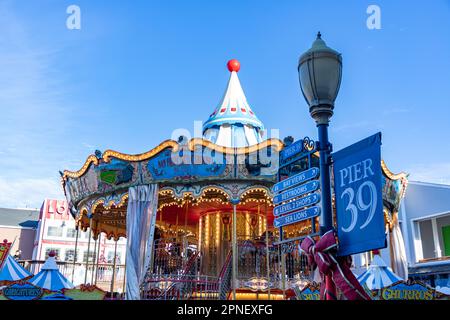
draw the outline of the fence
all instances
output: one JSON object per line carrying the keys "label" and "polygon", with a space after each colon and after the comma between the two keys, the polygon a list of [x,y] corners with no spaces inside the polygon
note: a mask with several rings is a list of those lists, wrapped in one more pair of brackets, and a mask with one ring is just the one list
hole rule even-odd
{"label": "fence", "polygon": [[[267,274],[269,271],[269,281],[276,287],[282,288],[283,274],[283,270],[281,253],[278,246],[269,245],[267,249],[264,243],[248,240],[238,241],[238,268],[237,277],[241,282],[251,278],[263,278],[267,279]],[[294,286],[297,282],[312,276],[308,265],[306,256],[295,249],[285,254],[285,273],[286,288]],[[267,260],[267,250],[269,255]],[[266,266],[268,262],[269,267]]]}
{"label": "fence", "polygon": [[[61,273],[76,286],[85,283],[95,284],[100,288],[108,292],[111,291],[111,283],[114,273],[114,283],[113,290],[114,292],[123,293],[125,288],[125,265],[116,265],[114,270],[114,264],[99,264],[97,269],[95,264],[89,263],[86,273],[86,263],[78,263],[57,261],[57,265]],[[39,260],[22,260],[17,262],[33,274],[37,274],[41,269],[45,261]]]}

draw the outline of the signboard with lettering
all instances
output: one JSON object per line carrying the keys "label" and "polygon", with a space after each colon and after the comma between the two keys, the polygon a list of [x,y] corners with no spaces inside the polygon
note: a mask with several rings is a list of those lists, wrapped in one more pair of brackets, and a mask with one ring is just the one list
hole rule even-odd
{"label": "signboard with lettering", "polygon": [[14,300],[35,300],[41,297],[43,293],[43,289],[34,285],[30,283],[24,282],[26,283],[19,283],[13,284],[7,287],[2,290],[3,294],[7,299]]}
{"label": "signboard with lettering", "polygon": [[167,149],[148,161],[147,169],[155,180],[171,179],[175,178],[182,179],[188,179],[202,177],[221,176],[224,172],[227,164],[223,161],[216,164],[214,157],[198,164],[194,163],[196,162],[190,163],[191,162],[186,163],[179,161],[182,163],[176,163],[172,160],[173,155],[171,150]]}
{"label": "signboard with lettering", "polygon": [[314,180],[288,190],[280,194],[276,195],[273,199],[273,203],[276,204],[293,199],[294,198],[299,197],[305,194],[316,191],[319,187],[320,185],[319,181],[315,180]]}
{"label": "signboard with lettering", "polygon": [[337,152],[332,155],[334,162],[333,169],[336,200],[337,231],[339,240],[338,256],[344,256],[386,247],[386,240],[382,196],[381,147],[381,133],[378,133]]}
{"label": "signboard with lettering", "polygon": [[417,281],[407,282],[401,281],[393,284],[387,287],[381,289],[380,296],[380,300],[434,300],[437,295],[435,289],[421,282]]}
{"label": "signboard with lettering", "polygon": [[304,141],[302,140],[298,140],[287,147],[280,152],[280,160],[282,161],[296,155],[304,150]]}
{"label": "signboard with lettering", "polygon": [[301,221],[315,217],[317,217],[320,213],[320,207],[316,206],[314,206],[307,209],[298,211],[295,212],[290,214],[275,218],[273,223],[274,227],[279,227],[292,224]]}
{"label": "signboard with lettering", "polygon": [[320,201],[320,195],[316,193],[313,193],[313,194],[306,196],[285,204],[277,206],[274,208],[273,213],[274,216],[277,216],[289,213],[294,211],[299,210],[311,205],[315,204]]}
{"label": "signboard with lettering", "polygon": [[314,167],[307,170],[279,182],[274,185],[272,189],[274,193],[277,193],[285,190],[307,181],[313,179],[317,177],[319,173],[319,169],[315,167]]}

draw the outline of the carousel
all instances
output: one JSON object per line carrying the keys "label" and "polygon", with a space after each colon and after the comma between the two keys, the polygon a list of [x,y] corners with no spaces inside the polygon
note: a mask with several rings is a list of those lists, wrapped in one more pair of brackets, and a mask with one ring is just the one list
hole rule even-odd
{"label": "carousel", "polygon": [[[293,288],[304,283],[312,276],[305,259],[292,244],[290,250],[281,250],[279,243],[280,229],[273,227],[273,205],[271,188],[277,180],[279,152],[294,140],[289,137],[283,141],[274,138],[266,139],[266,129],[248,103],[237,74],[240,68],[238,60],[230,60],[227,65],[230,76],[223,98],[203,126],[203,136],[190,139],[182,136],[176,141],[167,139],[146,153],[132,155],[108,150],[90,155],[79,171],[65,171],[61,173],[63,188],[78,229],[90,232],[96,242],[101,236],[118,241],[120,237],[127,237],[126,276],[126,299],[286,299],[295,294]],[[391,241],[399,240],[397,214],[399,204],[406,187],[406,174],[392,174],[383,163],[384,181],[385,217]],[[317,227],[310,221],[297,223],[283,229],[283,239],[293,239],[293,244]],[[309,159],[312,164],[317,163],[318,153],[313,153]],[[95,252],[98,245],[94,243],[87,248]]]}

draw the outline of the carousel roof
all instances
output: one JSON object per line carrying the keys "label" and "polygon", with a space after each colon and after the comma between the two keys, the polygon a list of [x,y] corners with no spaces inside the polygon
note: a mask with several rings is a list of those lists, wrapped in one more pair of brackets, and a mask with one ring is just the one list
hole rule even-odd
{"label": "carousel roof", "polygon": [[17,281],[32,276],[32,274],[27,270],[20,265],[9,253],[4,264],[1,270],[0,271],[0,281]]}
{"label": "carousel roof", "polygon": [[203,127],[203,132],[204,138],[213,142],[218,145],[228,147],[243,147],[257,144],[262,141],[262,133],[264,126],[254,113],[248,103],[240,83],[237,73],[240,68],[240,63],[234,59],[229,61],[227,65],[230,72],[230,76],[228,84],[223,97],[219,104],[206,122]]}
{"label": "carousel roof", "polygon": [[362,274],[357,278],[361,285],[366,285],[369,290],[378,290],[382,288],[386,287],[398,281],[403,280],[393,272],[391,268],[389,268],[381,257],[377,254],[375,254],[372,262],[367,271]]}
{"label": "carousel roof", "polygon": [[55,291],[60,290],[65,288],[68,289],[74,288],[74,286],[58,269],[55,259],[54,254],[51,254],[46,261],[42,267],[40,272],[28,281],[37,286],[51,291]]}

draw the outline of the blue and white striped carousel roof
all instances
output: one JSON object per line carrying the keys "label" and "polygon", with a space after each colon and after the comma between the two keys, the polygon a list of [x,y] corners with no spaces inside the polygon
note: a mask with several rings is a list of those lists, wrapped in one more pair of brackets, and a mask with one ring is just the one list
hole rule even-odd
{"label": "blue and white striped carousel roof", "polygon": [[231,147],[241,147],[256,144],[262,141],[262,133],[264,126],[254,113],[248,103],[240,83],[237,73],[241,67],[237,60],[230,60],[228,63],[228,68],[231,73],[229,81],[223,97],[220,103],[204,124],[203,129],[204,138],[222,146]]}
{"label": "blue and white striped carousel roof", "polygon": [[53,291],[57,291],[65,288],[68,289],[74,288],[74,285],[63,275],[59,271],[54,257],[49,257],[46,261],[42,267],[40,272],[28,281],[38,287],[39,287]]}
{"label": "blue and white striped carousel roof", "polygon": [[22,267],[9,253],[4,264],[1,270],[0,271],[0,281],[17,281],[32,276],[32,274],[27,270]]}
{"label": "blue and white striped carousel roof", "polygon": [[366,271],[357,278],[361,285],[366,286],[370,290],[378,290],[382,288],[386,287],[394,283],[403,280],[393,272],[391,268],[389,268],[379,255],[375,255],[372,262],[367,271]]}

